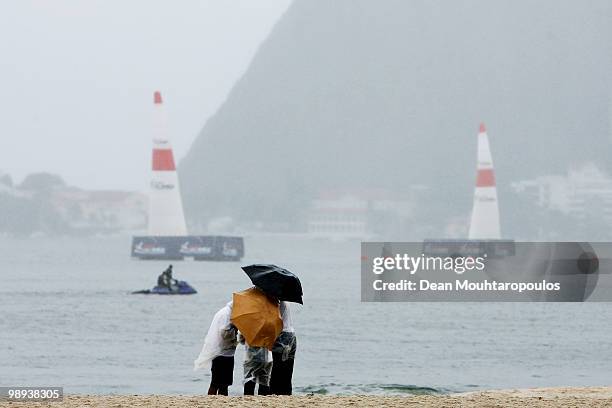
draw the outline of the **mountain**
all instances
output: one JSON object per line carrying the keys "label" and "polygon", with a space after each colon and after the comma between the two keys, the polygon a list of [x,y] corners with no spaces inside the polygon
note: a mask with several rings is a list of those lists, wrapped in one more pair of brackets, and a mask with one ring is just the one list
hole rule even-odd
{"label": "mountain", "polygon": [[392,0],[375,1],[365,0],[296,0],[282,17],[216,114],[207,122],[179,167],[186,211],[193,223],[228,214],[236,219],[295,222],[321,190],[394,190],[402,193],[417,185],[429,192],[418,204],[424,223],[440,222],[470,213],[475,175],[477,130],[480,120],[487,123],[499,188],[503,224],[521,222],[513,219],[512,200],[504,187],[512,181],[565,172],[568,167],[591,161],[605,167],[610,165],[610,100],[612,93],[612,1],[598,0],[588,2],[561,0],[472,0],[468,1]]}

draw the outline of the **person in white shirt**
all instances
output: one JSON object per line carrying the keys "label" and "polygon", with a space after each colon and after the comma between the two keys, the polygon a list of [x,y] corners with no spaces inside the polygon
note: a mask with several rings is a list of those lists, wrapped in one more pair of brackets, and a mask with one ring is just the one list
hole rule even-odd
{"label": "person in white shirt", "polygon": [[272,349],[272,356],[273,360],[272,371],[270,382],[270,393],[277,395],[292,395],[292,379],[297,343],[295,332],[293,327],[289,305],[285,301],[280,301],[279,307],[281,316],[283,323],[283,329],[276,341]]}
{"label": "person in white shirt", "polygon": [[237,345],[237,329],[230,321],[233,303],[229,302],[226,306],[219,310],[214,316],[207,334],[205,340],[201,353],[194,362],[194,369],[198,369],[206,367],[211,363],[211,381],[207,395],[228,395],[228,388],[233,382],[234,356]]}

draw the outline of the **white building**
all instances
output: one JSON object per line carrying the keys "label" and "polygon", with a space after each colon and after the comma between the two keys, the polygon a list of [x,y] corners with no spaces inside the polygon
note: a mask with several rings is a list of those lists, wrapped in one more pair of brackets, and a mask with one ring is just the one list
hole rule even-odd
{"label": "white building", "polygon": [[532,198],[535,205],[545,209],[556,210],[564,214],[583,220],[595,216],[602,218],[602,222],[608,225],[612,225],[612,179],[593,164],[588,164],[580,168],[570,170],[566,176],[545,176],[534,179],[517,182],[511,184],[512,189],[519,194],[525,194]]}
{"label": "white building", "polygon": [[312,208],[308,221],[308,231],[310,234],[340,238],[360,238],[366,236],[367,232],[367,219],[368,201],[353,194],[347,193],[346,194],[341,193],[337,194],[326,194],[313,201]]}
{"label": "white building", "polygon": [[313,200],[307,223],[307,229],[310,234],[335,239],[341,239],[352,238],[359,239],[371,237],[376,229],[375,223],[380,222],[380,214],[387,215],[396,220],[404,219],[412,215],[413,207],[408,200],[394,196],[387,191],[328,191],[320,193],[318,198]]}
{"label": "white building", "polygon": [[71,189],[54,192],[50,199],[54,208],[71,227],[77,230],[104,232],[116,232],[143,231],[147,225],[148,197],[144,194],[120,191],[91,191]]}
{"label": "white building", "polygon": [[612,225],[612,179],[599,170],[594,165],[589,165],[578,171],[570,171],[567,185],[568,189],[567,194],[567,209],[569,214],[583,221],[589,217],[603,217],[602,221],[608,225]]}

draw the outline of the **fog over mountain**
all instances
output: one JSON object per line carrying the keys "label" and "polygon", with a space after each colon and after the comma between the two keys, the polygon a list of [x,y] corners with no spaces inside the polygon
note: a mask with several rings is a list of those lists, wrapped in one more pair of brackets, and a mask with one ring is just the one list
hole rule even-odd
{"label": "fog over mountain", "polygon": [[420,203],[424,223],[469,214],[473,196],[478,125],[481,120],[487,124],[497,176],[503,224],[519,222],[510,205],[512,198],[506,187],[513,181],[564,172],[569,168],[590,161],[604,168],[610,164],[612,72],[612,2],[605,0],[585,1],[549,0],[532,1],[488,0],[456,1],[351,0],[328,1],[296,0],[282,17],[218,112],[208,121],[179,167],[187,214],[193,222],[227,214],[239,220],[296,221],[321,190],[395,190],[403,193],[418,184],[429,192]]}

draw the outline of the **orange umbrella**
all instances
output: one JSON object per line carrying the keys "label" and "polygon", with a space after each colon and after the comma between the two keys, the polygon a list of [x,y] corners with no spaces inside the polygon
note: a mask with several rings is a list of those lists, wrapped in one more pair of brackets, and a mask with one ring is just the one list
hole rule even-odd
{"label": "orange umbrella", "polygon": [[278,303],[272,301],[260,290],[256,288],[251,288],[241,292],[233,293],[233,305],[231,317],[232,323],[238,328],[245,338],[248,345],[255,347],[264,347],[271,349],[282,329],[283,325],[280,315],[279,307]]}

